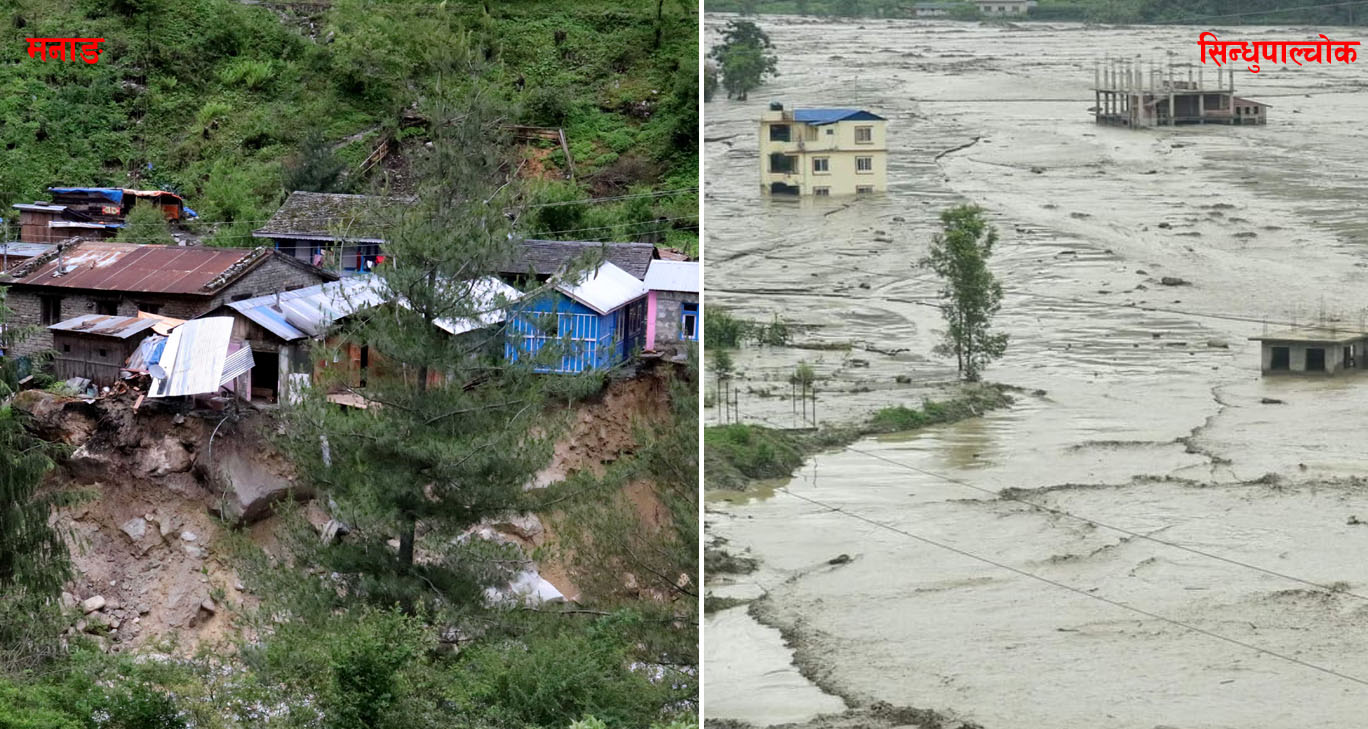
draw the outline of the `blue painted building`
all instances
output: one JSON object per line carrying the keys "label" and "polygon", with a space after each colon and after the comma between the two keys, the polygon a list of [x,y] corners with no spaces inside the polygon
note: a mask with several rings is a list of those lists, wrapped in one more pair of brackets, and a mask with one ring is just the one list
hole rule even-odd
{"label": "blue painted building", "polygon": [[551,292],[521,304],[509,313],[505,354],[511,361],[535,355],[550,346],[559,350],[551,362],[539,362],[536,368],[538,372],[577,373],[611,367],[624,361],[644,345],[647,316],[647,288],[643,282],[611,263],[604,263],[581,277],[578,283],[562,282]]}

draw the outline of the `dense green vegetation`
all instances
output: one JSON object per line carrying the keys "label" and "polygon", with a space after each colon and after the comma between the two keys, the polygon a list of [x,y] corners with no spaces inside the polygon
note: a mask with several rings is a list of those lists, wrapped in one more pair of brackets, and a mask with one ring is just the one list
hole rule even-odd
{"label": "dense green vegetation", "polygon": [[[608,0],[587,4],[550,0],[498,3],[345,0],[323,3],[245,5],[231,0],[13,1],[0,10],[0,43],[23,50],[26,37],[75,35],[107,38],[99,63],[42,61],[20,54],[0,67],[0,206],[43,198],[51,185],[111,185],[171,189],[183,194],[202,217],[192,228],[218,245],[252,245],[249,233],[266,219],[293,186],[340,191],[409,190],[406,159],[427,140],[426,125],[413,103],[451,80],[436,73],[454,39],[479,48],[490,64],[487,75],[508,123],[565,128],[574,165],[574,182],[563,179],[567,164],[558,144],[540,140],[522,144],[522,176],[535,180],[519,201],[532,204],[612,197],[619,200],[528,209],[518,227],[526,235],[569,238],[657,240],[693,250],[697,235],[697,8],[676,0],[654,3]],[[359,166],[384,143],[391,152],[363,174]]]}
{"label": "dense green vegetation", "polygon": [[[1039,0],[1039,4],[1030,10],[1027,20],[1057,20],[1114,23],[1200,23],[1218,20],[1222,25],[1239,24],[1285,24],[1360,25],[1368,22],[1368,7],[1353,3],[1308,3],[1301,0]],[[706,4],[708,11],[756,14],[793,14],[820,17],[911,17],[914,4],[893,0],[712,0]],[[965,3],[963,9],[951,14],[957,19],[973,19],[978,17],[977,9]]]}
{"label": "dense green vegetation", "polygon": [[826,424],[816,431],[794,431],[747,424],[734,424],[706,427],[704,431],[705,453],[705,489],[742,490],[755,480],[790,477],[809,455],[844,446],[866,436],[906,431],[975,417],[993,409],[1010,406],[1012,400],[1007,387],[993,384],[976,384],[962,387],[954,397],[943,401],[924,400],[921,408],[909,408],[901,405],[886,407],[861,422],[853,424]]}

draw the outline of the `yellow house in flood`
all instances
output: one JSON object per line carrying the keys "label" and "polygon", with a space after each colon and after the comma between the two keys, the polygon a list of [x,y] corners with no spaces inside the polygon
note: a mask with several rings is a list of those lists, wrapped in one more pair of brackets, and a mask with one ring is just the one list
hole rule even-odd
{"label": "yellow house in flood", "polygon": [[867,111],[852,109],[799,109],[787,111],[777,101],[761,116],[759,144],[761,188],[767,193],[825,196],[862,194],[887,191],[887,151],[885,140],[885,119]]}

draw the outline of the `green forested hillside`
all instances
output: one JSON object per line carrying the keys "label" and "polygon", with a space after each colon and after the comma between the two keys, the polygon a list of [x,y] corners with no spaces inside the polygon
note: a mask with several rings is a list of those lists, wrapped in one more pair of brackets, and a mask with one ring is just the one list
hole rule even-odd
{"label": "green forested hillside", "polygon": [[[521,151],[530,202],[634,196],[586,205],[559,205],[522,219],[526,234],[595,239],[654,239],[689,248],[696,247],[697,121],[696,5],[678,2],[531,0],[510,3],[339,0],[331,3],[242,3],[231,0],[7,0],[0,4],[0,42],[11,51],[0,64],[0,197],[3,206],[43,198],[48,185],[106,185],[167,188],[182,193],[201,216],[192,228],[217,245],[247,245],[247,236],[312,169],[345,169],[340,179],[314,186],[349,192],[404,188],[404,151],[424,142],[425,128],[414,111],[442,79],[433,70],[447,48],[470,45],[482,52],[510,123],[565,128],[576,173],[574,183],[564,180],[565,156],[550,142],[527,143]],[[42,61],[27,57],[25,37],[105,37],[100,63]],[[385,141],[390,154],[363,174],[357,168]]]}

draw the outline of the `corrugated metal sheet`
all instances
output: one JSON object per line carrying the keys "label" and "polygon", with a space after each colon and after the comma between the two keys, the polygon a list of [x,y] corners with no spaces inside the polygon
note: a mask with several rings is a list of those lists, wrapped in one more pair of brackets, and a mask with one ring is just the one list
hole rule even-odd
{"label": "corrugated metal sheet", "polygon": [[103,241],[85,241],[68,248],[56,258],[41,265],[27,275],[16,280],[14,284],[50,287],[156,293],[209,295],[203,288],[256,251],[245,249],[128,244]]}
{"label": "corrugated metal sheet", "polygon": [[815,109],[796,109],[793,113],[795,121],[816,125],[821,125],[845,121],[865,120],[872,121],[884,120],[883,118],[869,112],[856,109],[834,108],[819,108]]}
{"label": "corrugated metal sheet", "polygon": [[98,336],[125,339],[153,328],[155,321],[136,317],[87,314],[69,319],[47,327],[53,331],[70,332]]}
{"label": "corrugated metal sheet", "polygon": [[[392,298],[383,290],[383,282],[376,276],[361,276],[290,291],[229,303],[228,306],[285,341],[295,341],[321,335],[335,322],[357,311],[386,303]],[[474,297],[482,312],[476,320],[455,321],[446,319],[437,320],[436,325],[452,334],[458,334],[502,321],[505,313],[496,305],[500,295],[507,301],[515,301],[522,295],[517,290],[494,277],[486,277],[471,284],[456,295]]]}
{"label": "corrugated metal sheet", "polygon": [[209,317],[189,321],[178,327],[171,333],[158,363],[167,375],[164,379],[154,378],[148,397],[168,397],[216,393],[219,389],[229,352],[233,322],[232,317]]}
{"label": "corrugated metal sheet", "polygon": [[248,371],[253,367],[253,357],[252,350],[247,347],[243,347],[228,355],[225,361],[224,369],[219,382],[220,386],[227,384]]}
{"label": "corrugated metal sheet", "polygon": [[692,261],[653,260],[647,272],[644,283],[649,290],[658,291],[687,292],[698,293],[701,288],[700,263]]}
{"label": "corrugated metal sheet", "polygon": [[557,285],[558,290],[575,300],[600,314],[605,314],[647,294],[647,287],[643,282],[620,268],[610,263],[604,263],[596,269],[582,276],[579,282],[573,285],[563,282]]}
{"label": "corrugated metal sheet", "polygon": [[12,259],[24,259],[42,255],[50,251],[55,247],[53,244],[39,243],[11,242],[10,244],[0,245],[0,255],[7,255]]}

